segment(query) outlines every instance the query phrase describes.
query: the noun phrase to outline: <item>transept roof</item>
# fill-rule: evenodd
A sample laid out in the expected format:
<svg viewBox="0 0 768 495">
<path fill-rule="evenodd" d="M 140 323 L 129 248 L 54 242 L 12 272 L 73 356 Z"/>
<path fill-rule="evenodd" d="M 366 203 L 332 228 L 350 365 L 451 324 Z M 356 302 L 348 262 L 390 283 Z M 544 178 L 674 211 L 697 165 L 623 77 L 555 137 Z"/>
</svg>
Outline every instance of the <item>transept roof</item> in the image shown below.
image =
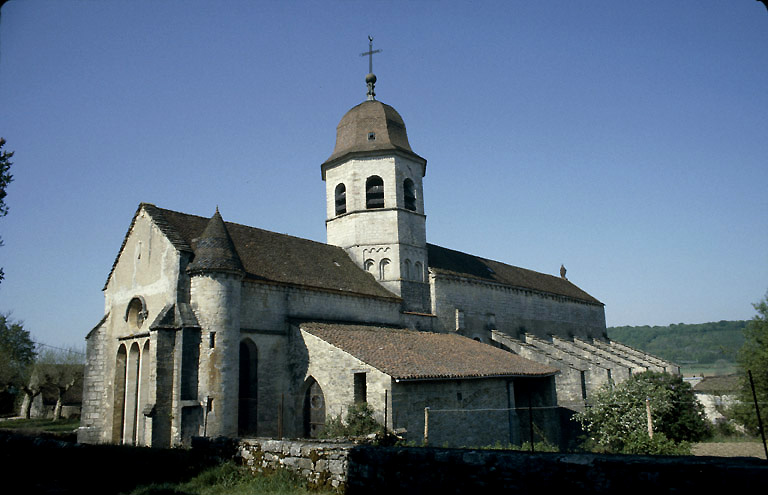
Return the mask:
<svg viewBox="0 0 768 495">
<path fill-rule="evenodd" d="M 509 352 L 457 334 L 436 333 L 389 327 L 319 322 L 305 322 L 298 325 L 301 329 L 325 341 L 398 380 L 483 378 L 492 377 L 512 377 L 517 376 L 536 377 L 549 376 L 557 373 L 557 369 L 526 359 Z"/>
</svg>

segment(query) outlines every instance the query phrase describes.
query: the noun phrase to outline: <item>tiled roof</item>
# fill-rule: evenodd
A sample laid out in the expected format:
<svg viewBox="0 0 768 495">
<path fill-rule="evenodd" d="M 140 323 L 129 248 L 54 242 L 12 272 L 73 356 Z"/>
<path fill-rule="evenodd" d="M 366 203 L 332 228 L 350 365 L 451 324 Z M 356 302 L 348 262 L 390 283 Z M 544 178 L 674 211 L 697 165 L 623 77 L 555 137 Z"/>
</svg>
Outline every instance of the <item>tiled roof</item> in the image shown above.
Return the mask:
<svg viewBox="0 0 768 495">
<path fill-rule="evenodd" d="M 379 101 L 363 101 L 348 111 L 341 120 L 337 127 L 337 134 L 335 148 L 331 156 L 325 161 L 323 165 L 333 162 L 338 159 L 353 153 L 368 153 L 383 151 L 400 151 L 420 161 L 426 162 L 423 158 L 414 153 L 410 147 L 404 122 L 402 118 L 394 108 Z"/>
<path fill-rule="evenodd" d="M 194 259 L 187 268 L 188 273 L 212 272 L 216 271 L 243 274 L 244 270 L 222 217 L 218 210 L 209 221 L 200 237 L 193 241 Z"/>
<path fill-rule="evenodd" d="M 224 222 L 248 278 L 298 286 L 309 287 L 380 298 L 399 299 L 396 295 L 383 288 L 372 276 L 359 268 L 349 257 L 343 249 L 339 247 L 229 222 Z M 603 304 L 566 279 L 482 258 L 427 243 L 429 269 L 436 273 L 486 281 L 512 287 L 553 294 L 592 304 Z M 201 236 L 211 219 L 160 208 L 143 202 L 135 214 L 120 251 L 124 248 L 139 212 L 144 209 L 173 245 L 182 252 L 194 253 L 193 241 Z M 119 254 L 106 281 L 111 277 L 119 258 Z"/>
<path fill-rule="evenodd" d="M 397 300 L 397 296 L 384 288 L 368 273 L 360 269 L 342 248 L 234 223 L 224 223 L 248 278 L 284 284 Z M 201 236 L 210 219 L 160 208 L 150 204 L 141 204 L 147 212 L 175 246 L 182 251 L 193 252 L 193 240 Z"/>
<path fill-rule="evenodd" d="M 517 288 L 528 289 L 563 296 L 588 303 L 602 305 L 602 303 L 566 279 L 482 258 L 434 245 L 428 243 L 428 263 L 430 269 L 438 274 L 444 274 L 492 282 Z"/>
<path fill-rule="evenodd" d="M 558 371 L 554 368 L 534 362 L 498 348 L 455 334 L 444 334 L 375 326 L 318 322 L 304 322 L 299 325 L 301 329 L 325 341 L 398 380 L 435 379 L 450 379 L 523 376 L 533 377 L 548 376 Z"/>
<path fill-rule="evenodd" d="M 705 377 L 693 387 L 695 392 L 704 393 L 734 393 L 739 390 L 741 383 L 741 377 L 737 375 L 722 375 L 720 376 L 713 376 Z"/>
</svg>

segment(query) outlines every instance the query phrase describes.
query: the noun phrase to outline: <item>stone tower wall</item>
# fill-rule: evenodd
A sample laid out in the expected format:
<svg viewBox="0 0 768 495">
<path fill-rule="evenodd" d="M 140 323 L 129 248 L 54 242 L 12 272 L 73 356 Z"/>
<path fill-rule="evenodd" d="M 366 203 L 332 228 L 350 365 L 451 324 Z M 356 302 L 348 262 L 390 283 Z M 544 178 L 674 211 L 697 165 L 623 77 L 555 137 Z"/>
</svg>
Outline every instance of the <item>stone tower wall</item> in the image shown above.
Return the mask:
<svg viewBox="0 0 768 495">
<path fill-rule="evenodd" d="M 200 342 L 198 399 L 206 405 L 204 423 L 207 436 L 237 436 L 237 423 L 239 371 L 240 315 L 242 276 L 222 273 L 204 273 L 191 277 L 190 304 L 200 324 L 201 330 Z"/>
</svg>

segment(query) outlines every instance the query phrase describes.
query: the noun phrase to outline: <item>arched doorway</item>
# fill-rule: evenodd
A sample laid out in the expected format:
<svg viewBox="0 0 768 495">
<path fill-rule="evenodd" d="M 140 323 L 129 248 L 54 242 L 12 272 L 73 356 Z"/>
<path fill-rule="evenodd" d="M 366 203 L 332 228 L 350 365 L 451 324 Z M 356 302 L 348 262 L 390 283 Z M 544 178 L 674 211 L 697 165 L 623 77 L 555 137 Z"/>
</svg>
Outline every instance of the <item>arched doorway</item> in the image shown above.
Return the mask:
<svg viewBox="0 0 768 495">
<path fill-rule="evenodd" d="M 250 340 L 244 340 L 240 343 L 239 356 L 239 396 L 238 419 L 238 433 L 240 436 L 257 435 L 257 430 L 258 418 L 257 414 L 258 410 L 258 350 L 254 343 Z"/>
<path fill-rule="evenodd" d="M 304 436 L 308 438 L 317 438 L 325 425 L 325 405 L 324 396 L 321 387 L 313 377 L 309 377 L 304 400 Z"/>
</svg>

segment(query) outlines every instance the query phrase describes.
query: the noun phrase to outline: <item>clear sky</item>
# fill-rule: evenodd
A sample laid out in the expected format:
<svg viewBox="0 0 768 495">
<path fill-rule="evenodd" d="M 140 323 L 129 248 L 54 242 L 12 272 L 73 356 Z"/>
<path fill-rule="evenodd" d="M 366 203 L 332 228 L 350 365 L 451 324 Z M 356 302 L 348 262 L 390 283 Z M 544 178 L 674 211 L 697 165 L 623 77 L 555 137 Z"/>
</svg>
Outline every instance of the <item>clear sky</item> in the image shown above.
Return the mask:
<svg viewBox="0 0 768 495">
<path fill-rule="evenodd" d="M 53 345 L 79 345 L 104 314 L 102 288 L 139 202 L 210 217 L 218 207 L 226 220 L 324 242 L 325 202 L 319 166 L 333 151 L 336 126 L 345 112 L 365 98 L 367 35 L 374 36 L 377 99 L 395 107 L 405 120 L 412 149 L 428 160 L 424 191 L 429 242 L 553 275 L 565 264 L 570 280 L 604 303 L 608 325 L 660 325 L 750 318 L 768 288 L 768 10 L 755 0 L 595 1 L 177 1 L 8 1 L 0 13 L 0 134 L 15 153 L 7 202 L 11 212 L 0 220 L 0 263 L 7 275 L 0 287 L 0 309 L 23 321 L 36 340 Z"/>
</svg>

